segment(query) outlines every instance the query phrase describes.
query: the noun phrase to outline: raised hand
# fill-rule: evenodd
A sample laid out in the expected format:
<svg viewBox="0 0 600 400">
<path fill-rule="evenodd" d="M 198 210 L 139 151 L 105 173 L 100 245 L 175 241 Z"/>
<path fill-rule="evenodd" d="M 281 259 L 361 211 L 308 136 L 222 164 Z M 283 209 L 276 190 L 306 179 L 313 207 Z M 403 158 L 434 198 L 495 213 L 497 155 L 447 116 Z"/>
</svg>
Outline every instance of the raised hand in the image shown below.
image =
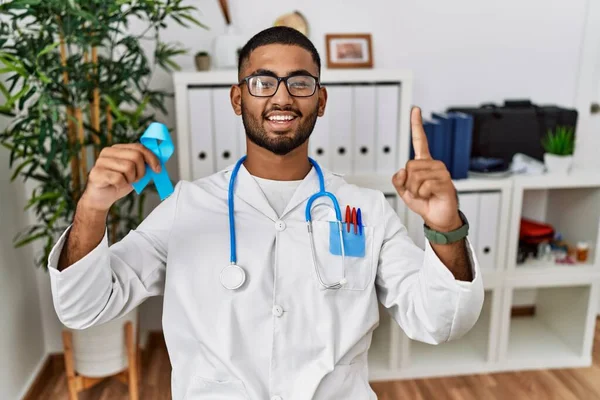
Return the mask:
<svg viewBox="0 0 600 400">
<path fill-rule="evenodd" d="M 88 177 L 86 188 L 80 201 L 86 208 L 98 211 L 108 211 L 116 201 L 130 193 L 133 189 L 132 184 L 144 176 L 147 164 L 156 172 L 160 172 L 160 163 L 156 155 L 140 143 L 132 144 L 117 144 L 103 149 Z"/>
<path fill-rule="evenodd" d="M 412 141 L 416 159 L 410 161 L 392 177 L 392 181 L 400 196 L 410 209 L 421 216 L 426 224 L 431 228 L 439 231 L 446 232 L 459 228 L 462 224 L 458 211 L 458 205 L 456 191 L 449 172 L 443 162 L 433 159 L 430 152 L 422 121 L 421 110 L 416 107 L 411 110 L 411 121 Z"/>
</svg>

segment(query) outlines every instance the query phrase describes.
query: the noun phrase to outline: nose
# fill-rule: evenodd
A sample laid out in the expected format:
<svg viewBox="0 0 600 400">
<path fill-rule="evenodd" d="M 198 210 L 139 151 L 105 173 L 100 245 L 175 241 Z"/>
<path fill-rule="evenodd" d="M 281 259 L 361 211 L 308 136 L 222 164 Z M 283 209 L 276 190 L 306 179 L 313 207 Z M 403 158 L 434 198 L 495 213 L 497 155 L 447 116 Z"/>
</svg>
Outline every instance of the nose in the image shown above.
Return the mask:
<svg viewBox="0 0 600 400">
<path fill-rule="evenodd" d="M 292 97 L 288 91 L 286 83 L 284 81 L 280 81 L 277 89 L 275 94 L 272 96 L 271 100 L 273 104 L 284 105 L 288 105 L 293 102 Z"/>
</svg>

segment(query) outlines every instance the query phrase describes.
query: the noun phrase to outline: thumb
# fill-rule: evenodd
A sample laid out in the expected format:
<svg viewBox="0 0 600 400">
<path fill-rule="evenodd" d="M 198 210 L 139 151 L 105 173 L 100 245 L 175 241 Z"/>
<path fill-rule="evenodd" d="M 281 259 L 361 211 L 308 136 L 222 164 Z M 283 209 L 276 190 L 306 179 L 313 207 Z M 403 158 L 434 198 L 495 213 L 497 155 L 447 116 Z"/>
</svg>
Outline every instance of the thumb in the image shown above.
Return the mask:
<svg viewBox="0 0 600 400">
<path fill-rule="evenodd" d="M 392 182 L 397 191 L 400 196 L 404 196 L 404 195 L 406 191 L 407 190 L 405 186 L 407 178 L 407 171 L 403 168 L 393 175 Z"/>
</svg>

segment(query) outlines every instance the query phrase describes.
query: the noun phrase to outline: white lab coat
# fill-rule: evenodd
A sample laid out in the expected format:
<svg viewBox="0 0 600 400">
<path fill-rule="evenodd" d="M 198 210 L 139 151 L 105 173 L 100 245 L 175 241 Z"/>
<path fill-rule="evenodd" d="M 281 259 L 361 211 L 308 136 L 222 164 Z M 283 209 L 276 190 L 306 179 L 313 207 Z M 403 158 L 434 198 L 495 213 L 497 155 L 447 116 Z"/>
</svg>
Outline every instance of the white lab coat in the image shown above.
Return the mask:
<svg viewBox="0 0 600 400">
<path fill-rule="evenodd" d="M 458 282 L 428 246 L 424 252 L 411 241 L 404 226 L 381 192 L 350 185 L 337 175 L 325 170 L 326 189 L 337 195 L 343 213 L 346 205 L 361 208 L 366 237 L 365 258 L 346 257 L 347 285 L 339 290 L 324 290 L 315 275 L 305 219 L 305 206 L 309 197 L 318 191 L 318 179 L 314 168 L 301 183 L 282 216 L 278 217 L 247 170 L 242 165 L 236 182 L 235 195 L 235 218 L 238 264 L 247 271 L 247 282 L 235 292 L 220 285 L 219 274 L 230 261 L 230 249 L 227 198 L 231 167 L 206 178 L 192 182 L 180 181 L 174 193 L 160 204 L 138 227 L 119 242 L 108 248 L 107 237 L 86 257 L 61 272 L 55 269 L 68 229 L 53 248 L 49 261 L 54 306 L 59 318 L 68 327 L 79 329 L 102 323 L 123 315 L 151 296 L 164 294 L 163 329 L 172 366 L 172 399 L 272 399 L 295 400 L 318 399 L 376 399 L 368 383 L 367 354 L 374 330 L 379 323 L 378 300 L 384 305 L 407 335 L 413 339 L 435 344 L 458 338 L 472 328 L 481 311 L 484 293 L 479 267 L 470 247 L 474 281 Z M 334 215 L 327 207 L 315 207 L 313 213 L 316 250 L 323 278 L 331 283 L 341 278 L 340 257 L 329 254 L 329 223 Z"/>
</svg>

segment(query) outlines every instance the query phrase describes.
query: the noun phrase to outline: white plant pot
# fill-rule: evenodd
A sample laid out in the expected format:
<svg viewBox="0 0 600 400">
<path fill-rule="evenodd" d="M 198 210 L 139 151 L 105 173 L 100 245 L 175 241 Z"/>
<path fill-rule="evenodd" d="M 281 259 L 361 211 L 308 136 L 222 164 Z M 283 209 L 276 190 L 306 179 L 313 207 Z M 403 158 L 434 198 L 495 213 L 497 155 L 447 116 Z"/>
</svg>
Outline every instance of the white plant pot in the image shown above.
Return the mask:
<svg viewBox="0 0 600 400">
<path fill-rule="evenodd" d="M 131 321 L 134 328 L 134 338 L 137 338 L 137 331 L 138 311 L 137 308 L 122 317 L 101 325 L 96 326 L 82 330 L 71 330 L 73 337 L 73 347 L 74 367 L 76 372 L 81 375 L 88 377 L 104 377 L 112 375 L 124 370 L 128 365 L 125 331 L 125 322 Z"/>
<path fill-rule="evenodd" d="M 566 174 L 570 171 L 573 161 L 573 155 L 564 156 L 554 155 L 556 154 L 544 153 L 544 162 L 548 173 L 555 174 Z"/>
</svg>

